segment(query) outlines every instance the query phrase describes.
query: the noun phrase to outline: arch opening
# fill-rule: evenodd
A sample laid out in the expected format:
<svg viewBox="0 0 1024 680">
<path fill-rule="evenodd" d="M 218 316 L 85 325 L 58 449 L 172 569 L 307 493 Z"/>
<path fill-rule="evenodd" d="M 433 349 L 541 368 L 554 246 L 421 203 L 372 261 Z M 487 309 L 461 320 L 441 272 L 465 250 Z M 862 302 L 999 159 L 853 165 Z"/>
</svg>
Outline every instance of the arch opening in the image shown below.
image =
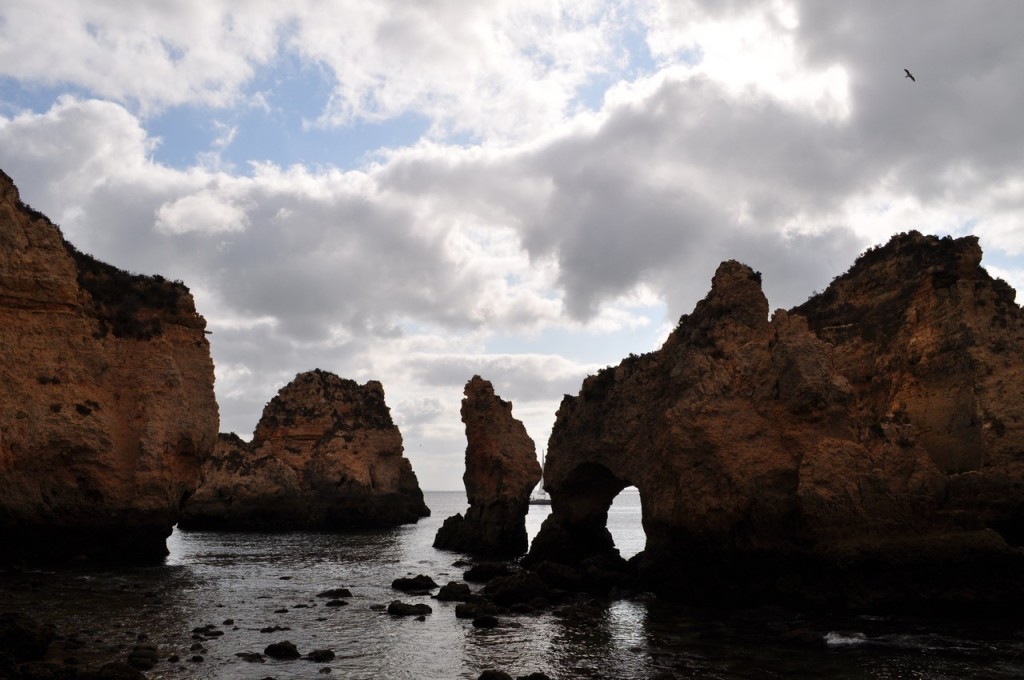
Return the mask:
<svg viewBox="0 0 1024 680">
<path fill-rule="evenodd" d="M 646 546 L 646 535 L 642 521 L 642 504 L 639 490 L 634 486 L 628 486 L 621 491 L 613 499 L 608 511 L 606 525 L 615 546 L 619 551 L 621 557 L 628 560 L 643 551 Z"/>
<path fill-rule="evenodd" d="M 588 462 L 577 467 L 551 488 L 552 511 L 534 540 L 530 553 L 531 560 L 552 560 L 569 564 L 577 564 L 589 558 L 604 556 L 615 560 L 631 558 L 646 548 L 646 535 L 642 524 L 643 508 L 640 492 L 630 480 L 623 479 L 601 464 Z"/>
</svg>

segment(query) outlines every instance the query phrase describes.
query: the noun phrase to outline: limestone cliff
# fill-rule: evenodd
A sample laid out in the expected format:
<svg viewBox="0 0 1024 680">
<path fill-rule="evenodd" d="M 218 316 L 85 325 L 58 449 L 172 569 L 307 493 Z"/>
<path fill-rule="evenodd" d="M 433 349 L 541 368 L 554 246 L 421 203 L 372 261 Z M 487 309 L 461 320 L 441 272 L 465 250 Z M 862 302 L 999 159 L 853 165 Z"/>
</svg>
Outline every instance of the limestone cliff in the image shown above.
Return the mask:
<svg viewBox="0 0 1024 680">
<path fill-rule="evenodd" d="M 679 324 L 659 352 L 633 357 L 586 380 L 579 395 L 563 399 L 550 441 L 544 477 L 554 508 L 532 547 L 527 563 L 554 560 L 571 564 L 615 552 L 605 525 L 610 500 L 625 486 L 639 488 L 647 548 L 634 562 L 646 584 L 664 593 L 694 600 L 798 599 L 829 605 L 950 605 L 1006 602 L 1006 591 L 1021 593 L 1022 554 L 1005 542 L 1020 544 L 1024 445 L 1024 383 L 1018 375 L 1024 353 L 1024 317 L 1006 283 L 992 280 L 981 267 L 976 239 L 943 240 L 908 233 L 867 254 L 820 295 L 788 313 L 779 309 L 770 320 L 758 273 L 734 261 L 720 265 L 709 293 Z"/>
<path fill-rule="evenodd" d="M 109 559 L 159 558 L 166 554 L 165 540 L 177 520 L 182 502 L 197 485 L 200 458 L 213 448 L 218 427 L 218 410 L 213 390 L 214 376 L 204 319 L 196 313 L 191 295 L 183 284 L 156 277 L 134 276 L 75 250 L 47 218 L 22 203 L 10 177 L 0 171 L 0 346 L 3 350 L 0 378 L 0 540 L 3 558 L 88 556 Z"/>
<path fill-rule="evenodd" d="M 512 416 L 512 405 L 496 395 L 490 382 L 475 375 L 465 387 L 461 413 L 467 436 L 466 463 L 464 482 L 470 506 L 464 519 L 461 514 L 447 518 L 435 537 L 434 547 L 493 557 L 507 557 L 521 555 L 528 547 L 525 523 L 530 493 L 540 480 L 541 470 L 537 460 L 535 446 L 522 423 Z"/>
<path fill-rule="evenodd" d="M 215 454 L 203 463 L 200 487 L 186 505 L 180 527 L 188 529 L 253 530 L 335 530 L 389 526 L 413 522 L 430 514 L 409 461 L 403 455 L 402 436 L 391 418 L 380 382 L 371 381 L 362 386 L 322 370 L 300 373 L 267 404 L 250 444 L 233 435 L 221 435 Z"/>
</svg>

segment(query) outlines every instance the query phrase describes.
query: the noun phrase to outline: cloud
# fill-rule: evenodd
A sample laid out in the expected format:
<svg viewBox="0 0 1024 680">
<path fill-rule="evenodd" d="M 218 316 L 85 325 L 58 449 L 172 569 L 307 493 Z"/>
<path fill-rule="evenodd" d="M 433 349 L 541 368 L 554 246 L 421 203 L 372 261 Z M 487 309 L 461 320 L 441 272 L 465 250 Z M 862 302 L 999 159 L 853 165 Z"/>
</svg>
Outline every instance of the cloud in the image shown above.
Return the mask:
<svg viewBox="0 0 1024 680">
<path fill-rule="evenodd" d="M 250 433 L 264 403 L 299 371 L 319 367 L 356 380 L 381 379 L 418 471 L 431 470 L 427 488 L 457 487 L 465 442 L 458 413 L 464 382 L 476 372 L 494 383 L 542 447 L 562 393 L 575 393 L 584 375 L 631 352 L 648 351 L 706 292 L 719 261 L 736 258 L 759 270 L 772 308 L 797 305 L 847 268 L 864 248 L 905 230 L 981 235 L 988 266 L 1015 282 L 1023 271 L 1024 139 L 1018 131 L 1024 46 L 1015 36 L 1024 8 L 1005 2 L 936 2 L 926 10 L 903 2 L 825 3 L 775 0 L 590 2 L 372 3 L 181 3 L 159 8 L 96 2 L 57 8 L 15 0 L 0 10 L 0 72 L 27 89 L 44 85 L 66 93 L 44 108 L 0 117 L 0 161 L 30 204 L 50 215 L 77 246 L 119 266 L 187 281 L 210 324 L 224 428 Z M 288 100 L 276 76 L 305 68 L 317 75 L 300 83 L 323 89 L 296 135 L 413 115 L 426 134 L 368 155 L 359 164 L 289 165 L 260 148 L 259 159 L 221 161 L 255 135 L 242 112 L 266 111 Z M 178 107 L 217 133 L 195 162 L 173 168 L 154 160 L 153 111 Z M 903 79 L 904 66 L 918 74 L 916 84 Z M 0 111 L 21 111 L 7 100 Z"/>
</svg>

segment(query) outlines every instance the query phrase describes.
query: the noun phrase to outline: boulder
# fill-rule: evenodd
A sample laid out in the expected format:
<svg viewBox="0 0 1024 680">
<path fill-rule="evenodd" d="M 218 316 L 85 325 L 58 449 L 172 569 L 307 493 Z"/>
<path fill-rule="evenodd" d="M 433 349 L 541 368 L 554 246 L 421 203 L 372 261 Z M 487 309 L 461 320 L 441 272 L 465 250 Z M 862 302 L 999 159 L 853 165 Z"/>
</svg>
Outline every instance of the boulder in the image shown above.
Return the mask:
<svg viewBox="0 0 1024 680">
<path fill-rule="evenodd" d="M 319 369 L 299 374 L 267 404 L 250 443 L 232 434 L 221 434 L 214 454 L 202 463 L 200 487 L 185 506 L 180 524 L 181 528 L 207 530 L 341 530 L 385 527 L 414 522 L 430 514 L 410 463 L 403 455 L 402 437 L 391 417 L 380 382 L 371 381 L 363 385 Z"/>
<path fill-rule="evenodd" d="M 647 548 L 632 561 L 643 586 L 667 596 L 698 603 L 794 602 L 827 606 L 953 609 L 1019 606 L 1024 598 L 1024 556 L 1018 548 L 1024 535 L 1024 362 L 1024 316 L 1011 287 L 981 269 L 977 238 L 940 239 L 911 232 L 863 255 L 849 271 L 801 306 L 769 315 L 759 273 L 733 260 L 720 265 L 709 293 L 678 325 L 659 351 L 629 358 L 586 379 L 578 396 L 563 398 L 548 447 L 544 482 L 554 505 L 523 563 L 536 566 L 546 561 L 579 567 L 571 575 L 591 573 L 614 583 L 618 553 L 605 525 L 611 500 L 628 485 L 639 489 Z"/>
<path fill-rule="evenodd" d="M 112 560 L 160 560 L 167 554 L 165 540 L 180 517 L 181 504 L 197 487 L 200 461 L 215 448 L 219 417 L 214 392 L 214 370 L 203 320 L 186 285 L 156 276 L 135 275 L 99 261 L 73 247 L 46 217 L 22 203 L 11 179 L 0 170 L 0 345 L 5 353 L 0 372 L 0 541 L 4 547 L 0 559 L 85 557 Z"/>
<path fill-rule="evenodd" d="M 33 661 L 42 659 L 56 635 L 54 629 L 50 626 L 42 624 L 26 614 L 13 612 L 0 613 L 0 658 L 5 658 L 15 662 Z"/>
<path fill-rule="evenodd" d="M 490 382 L 475 376 L 466 384 L 461 412 L 467 435 L 466 470 L 463 477 L 469 503 L 465 517 L 459 514 L 447 518 L 435 536 L 434 547 L 493 557 L 515 557 L 525 552 L 528 546 L 525 523 L 530 493 L 541 479 L 541 469 L 537 459 L 535 446 L 522 423 L 512 416 L 512 404 L 497 397 Z"/>
<path fill-rule="evenodd" d="M 399 617 L 412 616 L 424 616 L 432 613 L 432 608 L 428 605 L 421 603 L 416 603 L 412 604 L 394 600 L 387 606 L 387 612 L 393 616 Z"/>
<path fill-rule="evenodd" d="M 264 654 L 271 658 L 281 660 L 291 660 L 300 658 L 301 655 L 295 644 L 290 641 L 286 640 L 275 643 L 272 643 L 265 648 Z"/>
</svg>

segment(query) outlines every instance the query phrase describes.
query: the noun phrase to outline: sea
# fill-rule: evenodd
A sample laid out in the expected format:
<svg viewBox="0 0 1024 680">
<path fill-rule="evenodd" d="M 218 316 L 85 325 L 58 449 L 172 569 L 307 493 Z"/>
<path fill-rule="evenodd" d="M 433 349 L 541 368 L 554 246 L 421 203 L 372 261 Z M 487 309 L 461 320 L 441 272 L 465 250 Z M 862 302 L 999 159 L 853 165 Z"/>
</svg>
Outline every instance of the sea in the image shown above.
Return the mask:
<svg viewBox="0 0 1024 680">
<path fill-rule="evenodd" d="M 148 678 L 258 680 L 266 678 L 475 679 L 486 669 L 502 670 L 514 677 L 540 672 L 553 679 L 782 678 L 1024 678 L 1024 620 L 953 620 L 861 615 L 814 616 L 786 610 L 692 610 L 643 594 L 617 599 L 593 598 L 538 613 L 499 616 L 500 626 L 486 630 L 454 616 L 455 603 L 401 593 L 390 588 L 395 578 L 425 573 L 440 584 L 462 580 L 463 567 L 453 563 L 468 556 L 432 548 L 433 537 L 445 518 L 467 508 L 462 492 L 426 492 L 425 499 L 433 514 L 417 523 L 385 531 L 345 534 L 303 533 L 266 534 L 174 531 L 168 541 L 169 554 L 163 564 L 117 568 L 82 565 L 58 570 L 28 569 L 0 572 L 0 611 L 21 611 L 57 626 L 68 656 L 122 658 L 137 644 L 157 645 L 160 659 Z M 621 553 L 627 558 L 644 548 L 639 495 L 628 489 L 615 498 L 607 523 Z M 239 654 L 262 653 L 270 643 L 290 640 L 303 655 L 316 650 L 332 650 L 333 660 L 250 661 Z M 433 612 L 422 620 L 392 617 L 380 608 L 395 599 L 429 604 Z M 316 594 L 341 586 L 351 591 L 350 605 L 330 607 Z M 534 505 L 527 516 L 528 534 L 534 537 L 551 506 Z"/>
</svg>

